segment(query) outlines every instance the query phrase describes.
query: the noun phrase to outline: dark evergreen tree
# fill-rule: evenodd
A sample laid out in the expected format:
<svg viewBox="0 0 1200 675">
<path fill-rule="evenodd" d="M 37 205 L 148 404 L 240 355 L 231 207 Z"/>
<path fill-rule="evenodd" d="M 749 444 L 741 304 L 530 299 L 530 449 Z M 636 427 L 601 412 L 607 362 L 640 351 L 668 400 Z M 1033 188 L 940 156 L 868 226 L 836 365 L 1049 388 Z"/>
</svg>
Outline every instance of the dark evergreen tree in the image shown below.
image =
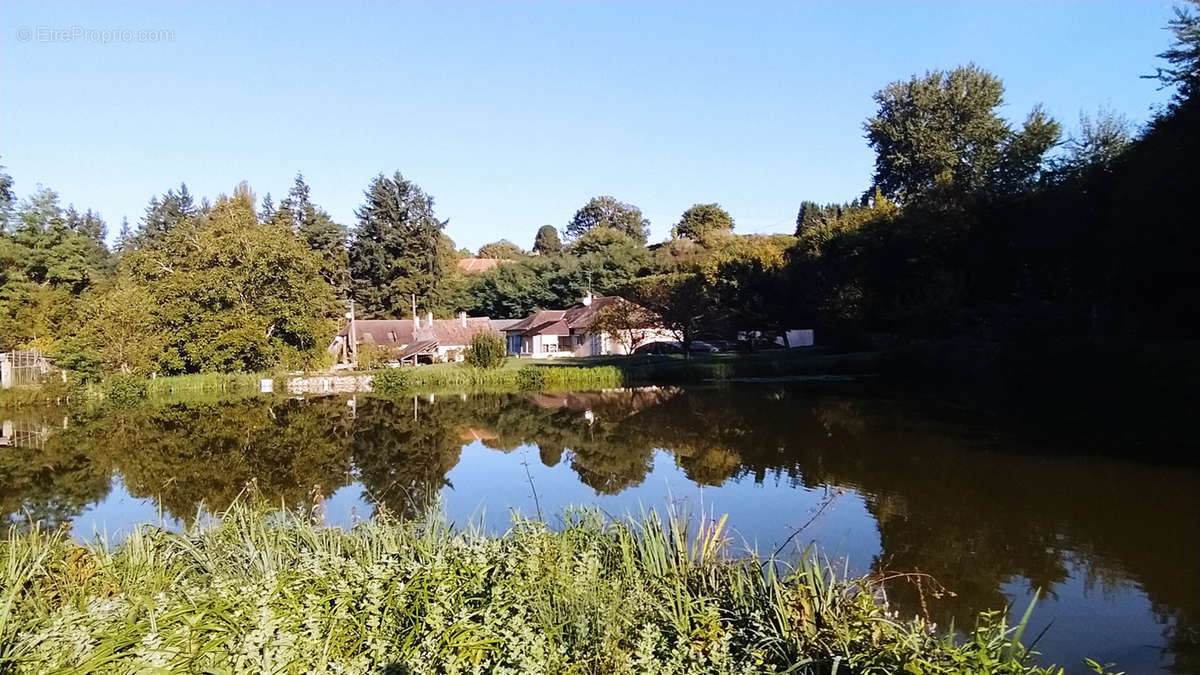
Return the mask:
<svg viewBox="0 0 1200 675">
<path fill-rule="evenodd" d="M 551 255 L 561 253 L 562 246 L 557 229 L 548 224 L 541 227 L 536 234 L 532 252 L 542 255 Z"/>
<path fill-rule="evenodd" d="M 442 281 L 449 271 L 454 251 L 442 231 L 445 223 L 435 217 L 433 199 L 398 171 L 391 177 L 379 174 L 365 192 L 366 201 L 356 212 L 358 222 L 349 251 L 349 259 L 353 296 L 363 316 L 403 316 L 410 313 L 411 297 L 415 296 L 419 309 L 430 310 L 441 307 Z"/>
<path fill-rule="evenodd" d="M 147 244 L 156 241 L 184 221 L 200 214 L 186 185 L 181 182 L 178 193 L 171 189 L 160 198 L 156 196 L 151 198 L 138 235 L 139 244 Z"/>
<path fill-rule="evenodd" d="M 278 209 L 273 209 L 270 220 L 288 227 L 322 259 L 321 275 L 334 288 L 340 298 L 345 299 L 349 296 L 349 282 L 347 242 L 347 228 L 333 221 L 329 214 L 311 201 L 310 188 L 299 172 L 287 197 L 281 201 Z"/>
</svg>

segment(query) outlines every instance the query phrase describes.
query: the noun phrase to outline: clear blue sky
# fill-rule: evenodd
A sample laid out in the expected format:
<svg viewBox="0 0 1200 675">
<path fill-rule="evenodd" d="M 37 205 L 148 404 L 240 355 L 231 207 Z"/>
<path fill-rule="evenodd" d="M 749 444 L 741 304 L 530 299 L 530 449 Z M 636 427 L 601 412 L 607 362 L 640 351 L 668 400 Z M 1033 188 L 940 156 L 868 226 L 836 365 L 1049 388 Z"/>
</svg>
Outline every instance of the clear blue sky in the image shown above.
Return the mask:
<svg viewBox="0 0 1200 675">
<path fill-rule="evenodd" d="M 998 74 L 1007 84 L 1006 116 L 1019 119 L 1037 101 L 1072 129 L 1080 112 L 1107 106 L 1141 124 L 1166 96 L 1140 74 L 1151 73 L 1168 41 L 1169 0 L 993 2 L 669 2 L 253 3 L 27 3 L 4 0 L 0 8 L 0 155 L 23 197 L 40 183 L 59 191 L 64 203 L 99 209 L 114 233 L 123 215 L 137 222 L 149 198 L 185 180 L 194 194 L 214 197 L 243 179 L 279 200 L 299 169 L 308 177 L 315 201 L 348 225 L 372 176 L 399 169 L 432 195 L 457 244 L 473 248 L 504 236 L 527 248 L 543 223 L 561 227 L 587 198 L 605 193 L 639 205 L 652 222 L 652 239 L 662 239 L 682 211 L 695 202 L 719 202 L 733 214 L 740 232 L 790 232 L 800 200 L 844 201 L 865 189 L 874 160 L 862 137 L 862 123 L 873 111 L 871 94 L 892 80 L 972 61 Z M 45 41 L 38 28 L 171 30 L 174 39 L 154 43 Z"/>
</svg>

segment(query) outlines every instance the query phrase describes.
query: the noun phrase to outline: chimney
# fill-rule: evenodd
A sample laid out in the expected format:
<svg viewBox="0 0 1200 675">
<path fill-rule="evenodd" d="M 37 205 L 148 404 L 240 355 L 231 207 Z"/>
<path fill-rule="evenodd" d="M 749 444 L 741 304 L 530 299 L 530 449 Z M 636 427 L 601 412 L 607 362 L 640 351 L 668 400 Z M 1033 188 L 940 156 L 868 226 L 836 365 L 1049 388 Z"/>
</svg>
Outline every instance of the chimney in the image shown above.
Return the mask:
<svg viewBox="0 0 1200 675">
<path fill-rule="evenodd" d="M 461 326 L 465 328 L 467 325 L 467 316 L 466 312 L 460 312 L 459 315 Z"/>
<path fill-rule="evenodd" d="M 584 306 L 588 306 L 592 303 L 593 297 L 591 290 L 589 289 L 585 294 L 581 300 L 581 302 Z"/>
<path fill-rule="evenodd" d="M 413 326 L 415 330 L 419 329 L 421 325 L 421 321 L 419 316 L 414 312 L 413 317 Z"/>
<path fill-rule="evenodd" d="M 432 328 L 434 324 L 433 323 L 433 314 L 431 311 L 427 313 L 427 324 L 429 328 Z"/>
</svg>

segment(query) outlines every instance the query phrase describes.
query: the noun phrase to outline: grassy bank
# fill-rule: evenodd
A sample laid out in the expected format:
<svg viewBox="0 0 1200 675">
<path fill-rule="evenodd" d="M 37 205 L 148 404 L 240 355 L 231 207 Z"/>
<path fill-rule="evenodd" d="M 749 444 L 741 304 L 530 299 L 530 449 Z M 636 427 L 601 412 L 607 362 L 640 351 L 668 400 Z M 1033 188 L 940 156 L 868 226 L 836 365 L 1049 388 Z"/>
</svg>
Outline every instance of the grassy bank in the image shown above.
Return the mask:
<svg viewBox="0 0 1200 675">
<path fill-rule="evenodd" d="M 502 537 L 454 529 L 435 517 L 419 522 L 369 521 L 349 531 L 316 526 L 303 516 L 236 507 L 211 526 L 175 534 L 153 529 L 139 531 L 117 546 L 76 546 L 60 534 L 11 535 L 0 550 L 0 672 L 280 672 L 429 673 L 460 672 L 561 673 L 892 673 L 1054 673 L 1028 664 L 1031 656 L 1020 644 L 1024 622 L 1013 628 L 1002 613 L 986 613 L 958 642 L 919 620 L 900 620 L 883 605 L 876 580 L 846 579 L 807 556 L 786 575 L 760 560 L 727 558 L 722 521 L 689 533 L 683 519 L 660 520 L 653 514 L 617 524 L 591 512 L 568 513 L 557 532 L 535 522 L 518 522 Z"/>
<path fill-rule="evenodd" d="M 575 367 L 567 366 L 533 365 L 510 358 L 503 367 L 492 369 L 473 368 L 462 364 L 442 364 L 377 371 L 373 373 L 373 391 L 385 395 L 450 391 L 476 391 L 499 392 L 522 391 L 562 391 L 624 387 L 627 379 L 621 369 L 611 366 Z"/>
</svg>

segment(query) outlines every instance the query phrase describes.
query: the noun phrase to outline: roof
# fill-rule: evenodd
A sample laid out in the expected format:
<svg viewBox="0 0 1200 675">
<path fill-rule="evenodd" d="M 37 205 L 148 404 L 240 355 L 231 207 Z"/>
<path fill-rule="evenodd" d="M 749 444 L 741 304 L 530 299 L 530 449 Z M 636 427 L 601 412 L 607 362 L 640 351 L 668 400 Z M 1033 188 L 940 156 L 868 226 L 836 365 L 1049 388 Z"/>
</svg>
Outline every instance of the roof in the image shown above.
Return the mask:
<svg viewBox="0 0 1200 675">
<path fill-rule="evenodd" d="M 490 319 L 491 327 L 493 331 L 503 332 L 508 330 L 513 325 L 522 321 L 522 319 Z"/>
<path fill-rule="evenodd" d="M 616 302 L 629 302 L 617 296 L 602 296 L 592 298 L 589 304 L 578 304 L 565 310 L 541 310 L 521 321 L 502 330 L 509 332 L 521 331 L 523 335 L 545 334 L 550 335 L 568 335 L 572 331 L 586 332 L 594 322 L 597 314 L 603 308 Z M 566 326 L 559 326 L 560 322 Z"/>
<path fill-rule="evenodd" d="M 496 268 L 502 259 L 494 258 L 481 258 L 471 257 L 459 259 L 457 263 L 458 268 L 465 273 L 472 274 L 482 272 Z"/>
<path fill-rule="evenodd" d="M 421 319 L 421 327 L 414 331 L 414 321 L 410 319 L 358 320 L 354 322 L 357 341 L 360 343 L 369 342 L 382 346 L 401 346 L 410 345 L 417 341 L 437 341 L 443 346 L 468 345 L 475 334 L 481 332 L 499 332 L 491 326 L 491 320 L 486 317 L 470 317 L 464 321 L 460 318 L 452 319 L 434 319 L 431 328 L 427 319 Z M 349 329 L 349 324 L 339 332 L 339 336 L 347 336 Z"/>
</svg>

